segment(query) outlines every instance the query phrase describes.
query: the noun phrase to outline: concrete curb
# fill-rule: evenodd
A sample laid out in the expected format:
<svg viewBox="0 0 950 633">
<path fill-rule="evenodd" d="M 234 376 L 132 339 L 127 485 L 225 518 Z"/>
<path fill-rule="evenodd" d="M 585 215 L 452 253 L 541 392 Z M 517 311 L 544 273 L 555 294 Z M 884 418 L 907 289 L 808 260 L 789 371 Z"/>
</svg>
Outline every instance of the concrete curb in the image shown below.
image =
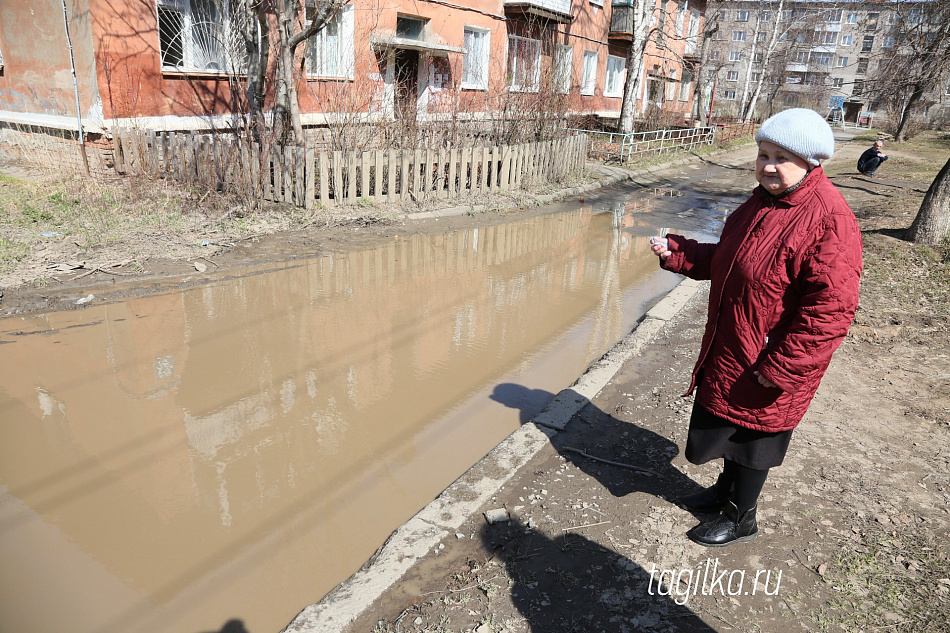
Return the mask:
<svg viewBox="0 0 950 633">
<path fill-rule="evenodd" d="M 420 560 L 430 553 L 445 537 L 454 532 L 475 513 L 561 430 L 565 428 L 570 419 L 604 388 L 629 359 L 640 354 L 657 336 L 665 324 L 681 310 L 700 288 L 701 283 L 686 278 L 648 312 L 635 329 L 591 367 L 571 387 L 559 392 L 538 416 L 515 431 L 441 493 L 438 497 L 394 532 L 386 542 L 357 573 L 339 585 L 319 602 L 305 608 L 281 633 L 328 633 L 342 631 Z"/>
</svg>

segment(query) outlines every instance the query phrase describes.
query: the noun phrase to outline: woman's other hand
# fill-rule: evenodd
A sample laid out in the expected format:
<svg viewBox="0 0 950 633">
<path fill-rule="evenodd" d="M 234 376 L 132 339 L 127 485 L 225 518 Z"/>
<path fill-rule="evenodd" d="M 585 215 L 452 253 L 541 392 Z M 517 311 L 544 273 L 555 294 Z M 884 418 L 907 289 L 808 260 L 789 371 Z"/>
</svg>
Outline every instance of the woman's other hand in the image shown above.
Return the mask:
<svg viewBox="0 0 950 633">
<path fill-rule="evenodd" d="M 672 254 L 668 247 L 668 240 L 665 238 L 656 236 L 650 239 L 651 246 L 653 251 L 660 259 L 665 260 Z"/>
<path fill-rule="evenodd" d="M 777 386 L 769 380 L 763 376 L 757 371 L 753 371 L 754 375 L 757 377 L 759 384 L 767 388 L 777 388 Z"/>
</svg>

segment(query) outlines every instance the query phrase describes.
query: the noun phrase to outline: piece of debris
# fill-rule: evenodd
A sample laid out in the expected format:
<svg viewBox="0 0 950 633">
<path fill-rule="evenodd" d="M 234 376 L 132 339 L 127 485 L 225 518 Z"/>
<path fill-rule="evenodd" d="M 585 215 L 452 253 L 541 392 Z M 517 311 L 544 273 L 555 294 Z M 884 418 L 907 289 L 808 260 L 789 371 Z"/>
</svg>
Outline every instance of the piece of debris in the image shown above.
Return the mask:
<svg viewBox="0 0 950 633">
<path fill-rule="evenodd" d="M 195 268 L 198 272 L 205 272 L 207 269 L 207 265 L 201 262 L 193 262 L 193 264 Z"/>
<path fill-rule="evenodd" d="M 77 305 L 80 305 L 93 301 L 95 297 L 92 293 L 87 296 L 79 299 L 76 302 Z"/>
<path fill-rule="evenodd" d="M 504 508 L 498 508 L 500 509 L 495 509 L 484 512 L 485 519 L 490 524 L 505 522 L 509 520 L 509 516 L 508 511 Z"/>
</svg>

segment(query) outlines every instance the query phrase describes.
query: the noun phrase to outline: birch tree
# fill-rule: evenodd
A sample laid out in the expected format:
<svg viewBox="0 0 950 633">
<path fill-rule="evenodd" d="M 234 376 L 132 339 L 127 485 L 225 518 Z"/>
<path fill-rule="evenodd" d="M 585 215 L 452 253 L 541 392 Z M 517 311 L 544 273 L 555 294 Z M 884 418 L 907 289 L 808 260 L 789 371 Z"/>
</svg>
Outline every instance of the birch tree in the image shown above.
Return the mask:
<svg viewBox="0 0 950 633">
<path fill-rule="evenodd" d="M 763 84 L 770 75 L 766 70 L 771 67 L 777 46 L 779 35 L 783 30 L 782 24 L 785 0 L 779 0 L 774 9 L 771 1 L 762 4 L 769 9 L 761 8 L 757 16 L 756 34 L 760 31 L 758 26 L 762 17 L 762 11 L 767 10 L 771 12 L 771 25 L 769 29 L 768 42 L 763 53 L 762 69 L 761 69 L 751 97 L 746 104 L 746 92 L 743 93 L 743 100 L 739 102 L 745 105 L 744 121 L 748 122 L 754 118 Z M 752 67 L 755 62 L 755 57 L 757 41 L 753 45 L 752 55 L 749 61 L 748 76 L 750 76 Z"/>
<path fill-rule="evenodd" d="M 637 97 L 642 88 L 641 79 L 643 72 L 643 60 L 648 41 L 652 32 L 651 23 L 654 17 L 655 7 L 655 1 L 647 0 L 634 0 L 632 4 L 633 23 L 632 32 L 632 41 L 627 53 L 626 65 L 627 73 L 624 85 L 623 96 L 619 126 L 619 133 L 629 133 L 633 131 L 636 115 Z"/>
</svg>

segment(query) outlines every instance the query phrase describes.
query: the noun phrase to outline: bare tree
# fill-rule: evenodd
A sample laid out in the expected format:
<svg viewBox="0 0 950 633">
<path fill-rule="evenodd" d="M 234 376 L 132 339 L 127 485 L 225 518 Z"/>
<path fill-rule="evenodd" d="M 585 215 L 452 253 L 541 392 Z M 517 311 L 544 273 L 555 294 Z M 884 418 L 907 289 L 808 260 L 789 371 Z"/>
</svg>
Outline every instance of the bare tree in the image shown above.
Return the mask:
<svg viewBox="0 0 950 633">
<path fill-rule="evenodd" d="M 779 36 L 787 27 L 783 22 L 785 0 L 778 0 L 777 6 L 770 0 L 766 0 L 760 8 L 757 18 L 756 39 L 759 31 L 758 23 L 762 20 L 764 11 L 769 11 L 771 24 L 768 30 L 768 42 L 762 54 L 762 64 L 758 79 L 755 84 L 751 98 L 747 102 L 745 91 L 741 102 L 745 109 L 744 120 L 749 122 L 755 115 L 763 84 L 769 74 L 764 70 L 769 68 L 775 55 Z M 755 62 L 757 42 L 755 41 L 749 62 L 749 75 Z"/>
<path fill-rule="evenodd" d="M 922 203 L 918 213 L 907 233 L 907 239 L 918 244 L 933 245 L 938 245 L 950 235 L 950 160 L 948 160 L 931 185 Z"/>
<path fill-rule="evenodd" d="M 632 16 L 632 41 L 628 49 L 626 63 L 627 73 L 624 87 L 619 128 L 620 133 L 633 132 L 636 114 L 637 96 L 641 89 L 641 82 L 643 59 L 651 33 L 651 21 L 654 15 L 655 3 L 649 0 L 633 0 L 630 12 Z"/>
<path fill-rule="evenodd" d="M 923 0 L 916 2 L 897 2 L 893 7 L 896 17 L 891 43 L 895 52 L 882 56 L 876 72 L 867 84 L 878 100 L 884 103 L 899 116 L 895 132 L 895 140 L 899 142 L 906 140 L 907 124 L 923 103 L 924 98 L 950 71 L 950 3 L 943 0 Z"/>
<path fill-rule="evenodd" d="M 309 15 L 305 0 L 275 0 L 273 4 L 277 20 L 277 43 L 278 66 L 274 113 L 274 128 L 281 140 L 302 144 L 304 139 L 299 106 L 297 86 L 296 60 L 304 61 L 297 57 L 297 48 L 315 35 L 330 22 L 350 0 L 323 0 L 316 3 Z"/>
</svg>

